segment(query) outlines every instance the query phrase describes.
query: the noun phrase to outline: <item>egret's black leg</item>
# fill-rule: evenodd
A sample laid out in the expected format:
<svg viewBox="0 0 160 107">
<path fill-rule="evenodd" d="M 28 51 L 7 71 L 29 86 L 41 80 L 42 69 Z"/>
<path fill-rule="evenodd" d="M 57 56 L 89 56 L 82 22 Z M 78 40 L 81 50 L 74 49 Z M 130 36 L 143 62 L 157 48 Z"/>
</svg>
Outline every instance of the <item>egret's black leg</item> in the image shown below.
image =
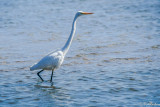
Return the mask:
<svg viewBox="0 0 160 107">
<path fill-rule="evenodd" d="M 51 82 L 51 86 L 53 86 L 53 82 Z"/>
<path fill-rule="evenodd" d="M 40 75 L 39 74 L 43 71 L 45 70 L 42 70 L 37 73 L 37 74 L 40 78 L 43 82 L 44 81 Z"/>
<path fill-rule="evenodd" d="M 53 69 L 52 71 L 51 78 L 50 82 L 52 82 L 53 73 Z"/>
</svg>

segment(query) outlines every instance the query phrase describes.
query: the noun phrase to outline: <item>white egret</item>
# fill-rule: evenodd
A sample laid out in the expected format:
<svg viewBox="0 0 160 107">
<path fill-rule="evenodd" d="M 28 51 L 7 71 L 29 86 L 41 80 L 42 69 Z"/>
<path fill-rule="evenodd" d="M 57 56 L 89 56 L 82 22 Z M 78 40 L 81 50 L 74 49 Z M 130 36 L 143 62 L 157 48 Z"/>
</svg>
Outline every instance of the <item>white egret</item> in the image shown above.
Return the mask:
<svg viewBox="0 0 160 107">
<path fill-rule="evenodd" d="M 52 82 L 52 79 L 54 70 L 55 70 L 60 67 L 63 62 L 65 56 L 69 49 L 75 33 L 76 29 L 76 22 L 78 17 L 83 15 L 94 14 L 92 13 L 80 11 L 78 11 L 75 16 L 74 21 L 73 19 L 72 29 L 69 37 L 63 48 L 55 52 L 53 52 L 42 58 L 39 62 L 35 64 L 31 67 L 30 68 L 31 72 L 32 70 L 36 70 L 40 69 L 42 70 L 37 73 L 37 74 L 43 82 L 42 76 L 41 78 L 40 74 L 41 72 L 45 70 L 52 70 L 51 79 L 50 81 Z"/>
</svg>

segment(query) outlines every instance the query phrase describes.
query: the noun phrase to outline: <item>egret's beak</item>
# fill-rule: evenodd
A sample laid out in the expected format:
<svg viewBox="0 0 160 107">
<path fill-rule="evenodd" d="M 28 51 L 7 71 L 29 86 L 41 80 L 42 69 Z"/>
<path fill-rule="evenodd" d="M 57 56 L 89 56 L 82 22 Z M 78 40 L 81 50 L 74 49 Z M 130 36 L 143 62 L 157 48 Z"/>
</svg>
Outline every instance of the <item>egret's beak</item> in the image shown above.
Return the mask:
<svg viewBox="0 0 160 107">
<path fill-rule="evenodd" d="M 86 12 L 82 12 L 82 14 L 89 15 L 87 14 L 92 14 L 94 13 Z"/>
</svg>

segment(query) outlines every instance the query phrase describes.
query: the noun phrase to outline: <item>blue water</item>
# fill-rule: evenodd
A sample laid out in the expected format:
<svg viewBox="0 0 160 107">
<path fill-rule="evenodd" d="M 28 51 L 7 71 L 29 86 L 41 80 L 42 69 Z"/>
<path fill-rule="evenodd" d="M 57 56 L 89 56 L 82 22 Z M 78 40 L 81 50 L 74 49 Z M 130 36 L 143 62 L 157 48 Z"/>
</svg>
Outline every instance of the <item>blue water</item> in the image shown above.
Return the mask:
<svg viewBox="0 0 160 107">
<path fill-rule="evenodd" d="M 31 106 L 50 107 L 79 107 L 77 106 L 84 107 L 95 107 L 124 106 L 129 107 L 136 106 L 156 106 L 160 105 L 160 40 L 160 0 L 102 0 L 98 1 L 80 0 L 62 0 L 58 1 L 50 0 L 1 0 L 0 3 L 0 82 L 0 106 L 3 107 Z M 78 20 L 76 34 L 70 49 L 61 68 L 54 72 L 53 83 L 54 81 L 53 87 L 49 82 L 51 71 L 46 71 L 41 74 L 45 81 L 46 82 L 41 82 L 37 75 L 37 71 L 29 71 L 29 67 L 50 52 L 62 47 L 66 41 L 70 33 L 72 21 L 76 12 L 80 10 L 89 12 L 93 12 L 96 14 L 80 17 Z"/>
</svg>

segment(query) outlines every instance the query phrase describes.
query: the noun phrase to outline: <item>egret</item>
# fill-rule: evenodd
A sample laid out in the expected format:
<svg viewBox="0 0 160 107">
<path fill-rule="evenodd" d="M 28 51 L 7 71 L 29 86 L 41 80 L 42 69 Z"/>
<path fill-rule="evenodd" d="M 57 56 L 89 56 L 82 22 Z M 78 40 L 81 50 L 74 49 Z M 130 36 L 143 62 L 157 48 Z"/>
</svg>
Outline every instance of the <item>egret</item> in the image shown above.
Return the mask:
<svg viewBox="0 0 160 107">
<path fill-rule="evenodd" d="M 72 24 L 72 29 L 69 37 L 63 48 L 62 48 L 59 50 L 51 53 L 42 58 L 38 63 L 36 63 L 32 66 L 30 68 L 31 71 L 40 69 L 40 70 L 37 74 L 40 78 L 43 82 L 44 81 L 40 75 L 41 72 L 45 70 L 52 70 L 51 78 L 50 80 L 52 83 L 53 72 L 60 67 L 64 60 L 64 58 L 69 49 L 72 42 L 73 38 L 75 34 L 76 28 L 76 23 L 77 19 L 79 16 L 93 14 L 93 13 L 88 12 L 78 11 L 75 16 Z"/>
</svg>

